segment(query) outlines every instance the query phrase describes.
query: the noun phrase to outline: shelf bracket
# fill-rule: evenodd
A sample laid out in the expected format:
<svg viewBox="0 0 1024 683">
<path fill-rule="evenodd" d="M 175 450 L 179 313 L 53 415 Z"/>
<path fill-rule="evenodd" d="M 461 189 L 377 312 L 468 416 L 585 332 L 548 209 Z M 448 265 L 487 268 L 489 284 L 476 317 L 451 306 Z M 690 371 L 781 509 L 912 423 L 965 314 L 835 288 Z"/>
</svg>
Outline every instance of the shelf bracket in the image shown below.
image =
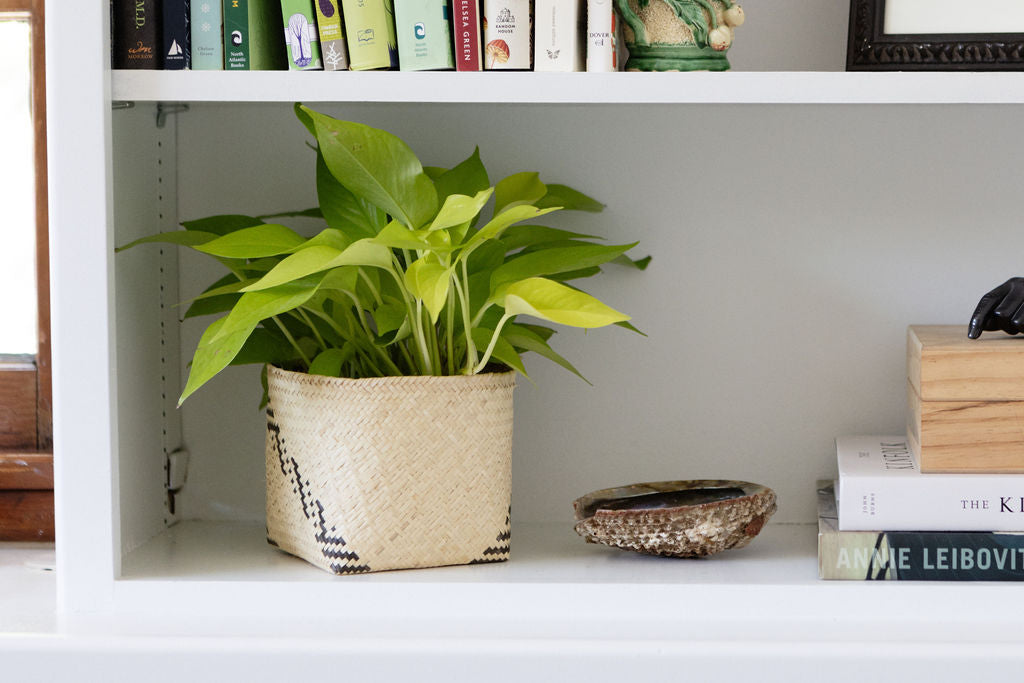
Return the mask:
<svg viewBox="0 0 1024 683">
<path fill-rule="evenodd" d="M 112 101 L 111 104 L 111 109 L 117 111 L 115 110 L 120 110 L 131 109 L 135 107 L 135 101 Z"/>
<path fill-rule="evenodd" d="M 176 495 L 185 485 L 187 478 L 187 472 L 189 461 L 189 451 L 182 449 L 177 449 L 166 456 L 167 460 L 165 465 L 167 477 L 166 487 L 168 500 L 168 509 L 171 515 L 175 515 L 175 499 Z"/>
<path fill-rule="evenodd" d="M 161 102 L 157 103 L 156 123 L 156 127 L 162 129 L 166 123 L 166 119 L 169 114 L 175 114 L 189 111 L 189 105 L 181 103 L 175 104 Z"/>
</svg>

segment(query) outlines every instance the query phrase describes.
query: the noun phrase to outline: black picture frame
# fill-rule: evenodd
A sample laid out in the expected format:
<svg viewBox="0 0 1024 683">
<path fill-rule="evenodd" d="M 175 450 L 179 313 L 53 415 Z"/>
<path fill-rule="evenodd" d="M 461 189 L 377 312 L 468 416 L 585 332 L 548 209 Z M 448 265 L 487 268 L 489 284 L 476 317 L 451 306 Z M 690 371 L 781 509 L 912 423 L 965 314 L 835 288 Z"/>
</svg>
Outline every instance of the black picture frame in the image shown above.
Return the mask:
<svg viewBox="0 0 1024 683">
<path fill-rule="evenodd" d="M 847 71 L 1005 71 L 1024 70 L 1024 33 L 917 34 L 884 34 L 885 0 L 851 0 L 847 62 Z"/>
</svg>

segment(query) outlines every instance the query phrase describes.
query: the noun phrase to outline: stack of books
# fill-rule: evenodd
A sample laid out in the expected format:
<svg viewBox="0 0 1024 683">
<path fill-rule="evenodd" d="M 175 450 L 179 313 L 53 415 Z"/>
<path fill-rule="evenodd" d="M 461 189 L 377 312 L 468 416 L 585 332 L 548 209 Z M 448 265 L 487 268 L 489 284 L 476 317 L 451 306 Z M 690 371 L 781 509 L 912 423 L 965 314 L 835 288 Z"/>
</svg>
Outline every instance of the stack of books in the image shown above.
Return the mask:
<svg viewBox="0 0 1024 683">
<path fill-rule="evenodd" d="M 274 70 L 455 70 L 618 71 L 616 22 L 611 0 L 112 0 L 112 66 L 118 69 Z"/>
<path fill-rule="evenodd" d="M 823 579 L 896 580 L 1024 580 L 1024 344 L 1003 334 L 968 341 L 965 326 L 918 326 L 908 329 L 907 360 L 908 427 L 906 435 L 837 438 L 836 447 L 839 480 L 818 483 L 819 575 Z"/>
</svg>

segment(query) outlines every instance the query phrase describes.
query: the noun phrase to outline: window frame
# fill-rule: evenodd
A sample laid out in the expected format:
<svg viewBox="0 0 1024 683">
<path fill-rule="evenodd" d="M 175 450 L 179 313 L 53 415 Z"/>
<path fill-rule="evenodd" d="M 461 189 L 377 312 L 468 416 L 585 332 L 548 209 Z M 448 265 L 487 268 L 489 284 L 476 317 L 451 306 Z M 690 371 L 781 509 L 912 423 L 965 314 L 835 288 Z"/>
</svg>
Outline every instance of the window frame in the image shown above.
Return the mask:
<svg viewBox="0 0 1024 683">
<path fill-rule="evenodd" d="M 0 541 L 53 540 L 52 377 L 51 365 L 49 259 L 46 130 L 44 0 L 0 0 L 0 14 L 25 15 L 30 25 L 34 151 L 36 255 L 36 286 L 38 342 L 36 356 L 0 356 L 0 411 L 6 418 L 0 436 Z"/>
</svg>

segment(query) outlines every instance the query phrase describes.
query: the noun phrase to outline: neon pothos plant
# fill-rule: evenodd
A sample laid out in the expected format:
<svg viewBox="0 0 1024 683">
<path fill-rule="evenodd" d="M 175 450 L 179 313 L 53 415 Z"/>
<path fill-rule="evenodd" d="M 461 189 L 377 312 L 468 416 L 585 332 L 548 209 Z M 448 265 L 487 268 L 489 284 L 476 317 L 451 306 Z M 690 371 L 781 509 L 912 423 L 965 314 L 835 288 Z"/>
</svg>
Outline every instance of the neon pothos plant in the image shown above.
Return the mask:
<svg viewBox="0 0 1024 683">
<path fill-rule="evenodd" d="M 449 375 L 478 373 L 504 365 L 526 375 L 520 355 L 532 350 L 579 375 L 575 367 L 549 346 L 552 328 L 519 320 L 522 316 L 584 329 L 616 324 L 632 329 L 626 316 L 565 282 L 594 275 L 609 261 L 644 269 L 648 259 L 633 262 L 624 253 L 636 244 L 601 245 L 592 236 L 525 223 L 562 209 L 601 211 L 602 204 L 566 186 L 541 183 L 537 173 L 517 173 L 492 186 L 477 151 L 452 169 L 425 168 L 407 145 L 396 136 L 362 124 L 340 121 L 296 104 L 296 115 L 316 139 L 316 187 L 320 206 L 306 211 L 259 217 L 220 215 L 183 223 L 184 230 L 149 236 L 121 248 L 156 242 L 178 244 L 215 257 L 230 272 L 193 300 L 184 317 L 223 313 L 201 335 L 181 402 L 230 364 L 267 363 L 315 374 L 356 378 L 393 375 Z M 310 239 L 269 218 L 304 216 L 323 218 L 327 226 Z"/>
</svg>

